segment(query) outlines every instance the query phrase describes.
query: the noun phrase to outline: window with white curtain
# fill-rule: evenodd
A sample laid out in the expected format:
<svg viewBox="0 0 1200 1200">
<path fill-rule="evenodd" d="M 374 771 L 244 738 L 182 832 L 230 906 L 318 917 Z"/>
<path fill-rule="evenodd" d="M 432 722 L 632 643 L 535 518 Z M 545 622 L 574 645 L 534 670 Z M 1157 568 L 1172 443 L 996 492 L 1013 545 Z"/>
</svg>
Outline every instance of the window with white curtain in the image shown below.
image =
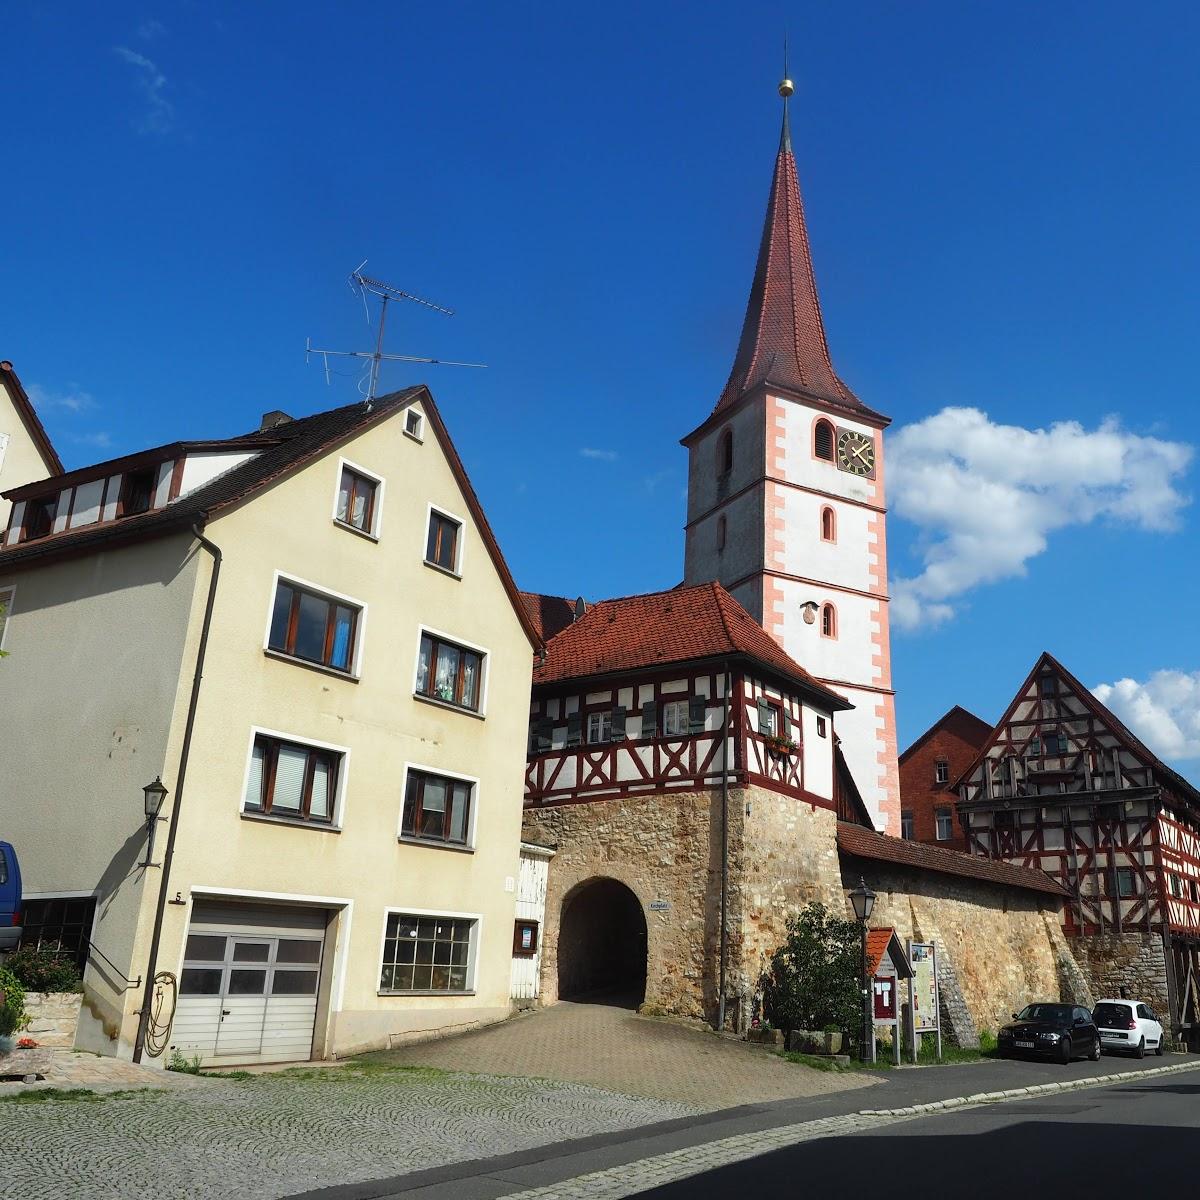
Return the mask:
<svg viewBox="0 0 1200 1200">
<path fill-rule="evenodd" d="M 284 740 L 259 733 L 255 739 L 245 794 L 244 811 L 305 821 L 329 824 L 333 820 L 338 777 L 343 755 L 337 752 Z"/>
</svg>

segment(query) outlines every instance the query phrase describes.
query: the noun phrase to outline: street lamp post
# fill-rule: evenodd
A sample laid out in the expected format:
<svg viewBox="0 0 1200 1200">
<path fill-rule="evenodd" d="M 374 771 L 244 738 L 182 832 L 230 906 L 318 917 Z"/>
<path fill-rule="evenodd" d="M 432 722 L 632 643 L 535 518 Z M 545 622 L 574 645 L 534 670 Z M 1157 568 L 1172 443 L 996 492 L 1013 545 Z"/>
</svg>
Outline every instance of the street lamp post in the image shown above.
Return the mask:
<svg viewBox="0 0 1200 1200">
<path fill-rule="evenodd" d="M 159 816 L 163 802 L 167 794 L 167 789 L 162 783 L 161 778 L 157 776 L 153 782 L 143 787 L 145 812 L 147 828 L 147 844 L 146 861 L 140 865 L 144 867 L 156 865 L 152 863 L 155 826 Z"/>
<path fill-rule="evenodd" d="M 859 886 L 848 893 L 855 915 L 860 923 L 861 933 L 862 1021 L 862 1034 L 861 1057 L 864 1062 L 870 1061 L 870 1045 L 873 1014 L 872 1007 L 871 985 L 868 976 L 867 945 L 868 922 L 871 916 L 877 895 L 865 883 L 864 879 L 860 876 Z"/>
</svg>

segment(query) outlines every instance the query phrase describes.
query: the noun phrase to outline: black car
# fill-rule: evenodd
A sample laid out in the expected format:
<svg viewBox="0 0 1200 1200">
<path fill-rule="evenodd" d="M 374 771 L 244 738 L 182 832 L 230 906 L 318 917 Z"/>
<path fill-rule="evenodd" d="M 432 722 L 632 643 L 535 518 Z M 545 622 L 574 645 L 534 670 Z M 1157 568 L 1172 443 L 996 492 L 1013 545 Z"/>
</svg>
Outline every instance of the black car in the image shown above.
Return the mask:
<svg viewBox="0 0 1200 1200">
<path fill-rule="evenodd" d="M 1089 1011 L 1085 1007 L 1058 1003 L 1034 1003 L 1013 1014 L 1014 1023 L 1004 1026 L 998 1034 L 998 1049 L 1001 1057 L 1014 1057 L 1024 1055 L 1038 1055 L 1052 1057 L 1063 1063 L 1085 1056 L 1096 1062 L 1101 1056 L 1101 1045 L 1099 1032 Z"/>
</svg>

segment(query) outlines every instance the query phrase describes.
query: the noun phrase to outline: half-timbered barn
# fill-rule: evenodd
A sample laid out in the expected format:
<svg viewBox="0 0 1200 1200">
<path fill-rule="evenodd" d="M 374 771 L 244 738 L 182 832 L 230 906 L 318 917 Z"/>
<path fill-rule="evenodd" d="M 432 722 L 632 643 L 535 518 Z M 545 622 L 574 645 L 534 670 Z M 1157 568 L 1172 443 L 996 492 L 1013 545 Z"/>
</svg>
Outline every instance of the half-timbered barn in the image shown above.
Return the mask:
<svg viewBox="0 0 1200 1200">
<path fill-rule="evenodd" d="M 842 906 L 835 845 L 839 801 L 852 820 L 867 817 L 836 749 L 832 720 L 849 702 L 811 678 L 718 583 L 706 584 L 575 607 L 576 619 L 551 638 L 534 678 L 526 784 L 525 838 L 557 849 L 549 885 L 542 994 L 545 1001 L 608 989 L 674 1012 L 713 1017 L 721 995 L 743 1002 L 755 984 L 762 960 L 780 941 L 787 917 L 811 898 Z M 721 925 L 726 931 L 726 988 L 721 992 Z M 527 597 L 528 609 L 556 611 L 546 598 Z"/>
<path fill-rule="evenodd" d="M 1050 654 L 1042 654 L 977 757 L 958 780 L 958 817 L 971 854 L 1042 869 L 1062 884 L 1069 898 L 1063 908 L 1063 927 L 1097 997 L 1124 994 L 1154 1002 L 1191 1041 L 1200 1033 L 1200 792 L 1158 758 Z"/>
</svg>

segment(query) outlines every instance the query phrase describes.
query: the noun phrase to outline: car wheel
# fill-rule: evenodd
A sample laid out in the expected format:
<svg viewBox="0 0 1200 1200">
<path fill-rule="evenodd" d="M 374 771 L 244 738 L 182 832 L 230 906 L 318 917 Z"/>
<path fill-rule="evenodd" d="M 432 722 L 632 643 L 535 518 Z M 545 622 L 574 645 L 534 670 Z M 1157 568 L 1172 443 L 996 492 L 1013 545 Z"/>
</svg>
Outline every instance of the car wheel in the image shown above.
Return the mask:
<svg viewBox="0 0 1200 1200">
<path fill-rule="evenodd" d="M 1090 1060 L 1094 1062 L 1100 1061 L 1101 1057 L 1101 1043 L 1098 1035 L 1094 1041 L 1089 1056 Z"/>
<path fill-rule="evenodd" d="M 1060 1043 L 1060 1061 L 1064 1064 L 1070 1064 L 1073 1058 L 1072 1051 L 1072 1041 L 1069 1034 L 1064 1037 Z"/>
<path fill-rule="evenodd" d="M 1159 1039 L 1155 1048 L 1155 1056 L 1162 1056 L 1164 1053 L 1164 1035 L 1160 1032 Z"/>
<path fill-rule="evenodd" d="M 1139 1059 L 1144 1059 L 1146 1050 L 1145 1038 L 1143 1036 L 1139 1042 L 1137 1049 L 1135 1051 L 1135 1057 Z"/>
</svg>

